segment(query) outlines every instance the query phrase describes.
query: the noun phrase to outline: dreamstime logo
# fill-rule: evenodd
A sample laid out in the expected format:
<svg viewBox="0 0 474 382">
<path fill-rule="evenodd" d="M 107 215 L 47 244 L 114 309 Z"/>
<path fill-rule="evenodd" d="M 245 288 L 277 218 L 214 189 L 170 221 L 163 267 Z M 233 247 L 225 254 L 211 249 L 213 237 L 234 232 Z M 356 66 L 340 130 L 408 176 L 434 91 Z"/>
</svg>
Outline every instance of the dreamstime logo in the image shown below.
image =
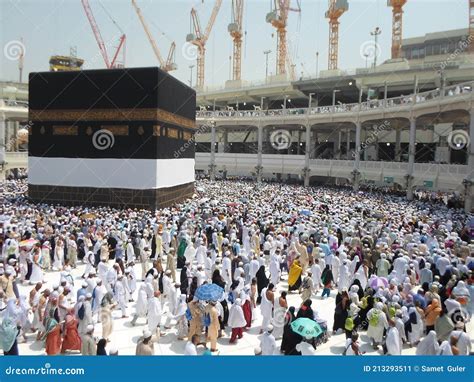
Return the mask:
<svg viewBox="0 0 474 382">
<path fill-rule="evenodd" d="M 286 314 L 286 310 L 284 309 L 278 309 L 274 312 L 274 316 L 272 321 L 272 325 L 275 327 L 282 327 L 288 324 L 289 318 Z"/>
<path fill-rule="evenodd" d="M 374 130 L 370 132 L 370 133 L 363 143 L 362 141 L 358 152 L 354 151 L 352 151 L 352 157 L 354 158 L 359 154 L 364 151 L 369 147 L 375 144 L 376 144 L 379 135 L 383 132 L 387 130 L 391 126 L 391 122 L 387 120 L 385 120 L 382 124 L 375 126 Z"/>
<path fill-rule="evenodd" d="M 287 149 L 290 147 L 291 143 L 291 134 L 288 130 L 280 129 L 272 132 L 270 137 L 270 141 L 273 148 L 277 150 L 282 150 Z"/>
<path fill-rule="evenodd" d="M 113 134 L 108 130 L 104 129 L 100 129 L 93 134 L 92 138 L 92 142 L 94 147 L 99 150 L 105 150 L 113 147 L 115 142 L 115 140 Z"/>
<path fill-rule="evenodd" d="M 469 135 L 466 131 L 462 130 L 454 130 L 448 135 L 447 139 L 449 147 L 453 149 L 454 150 L 461 150 L 468 146 L 470 142 L 470 138 Z"/>
<path fill-rule="evenodd" d="M 381 56 L 381 48 L 379 44 L 374 42 L 375 41 L 366 41 L 360 45 L 360 56 L 364 59 L 368 59 L 372 60 Z"/>
<path fill-rule="evenodd" d="M 25 55 L 25 47 L 23 43 L 21 41 L 17 40 L 10 40 L 4 47 L 4 56 L 9 60 L 14 61 L 19 59 L 20 57 Z"/>
<path fill-rule="evenodd" d="M 197 46 L 189 42 L 187 42 L 182 45 L 182 49 L 181 49 L 183 57 L 188 60 L 195 60 L 198 58 L 198 54 L 199 54 Z"/>
<path fill-rule="evenodd" d="M 465 323 L 469 321 L 470 317 L 469 313 L 468 313 L 467 309 L 462 306 L 459 308 L 455 308 L 448 311 L 448 316 L 450 317 L 454 324 L 461 322 Z"/>
</svg>

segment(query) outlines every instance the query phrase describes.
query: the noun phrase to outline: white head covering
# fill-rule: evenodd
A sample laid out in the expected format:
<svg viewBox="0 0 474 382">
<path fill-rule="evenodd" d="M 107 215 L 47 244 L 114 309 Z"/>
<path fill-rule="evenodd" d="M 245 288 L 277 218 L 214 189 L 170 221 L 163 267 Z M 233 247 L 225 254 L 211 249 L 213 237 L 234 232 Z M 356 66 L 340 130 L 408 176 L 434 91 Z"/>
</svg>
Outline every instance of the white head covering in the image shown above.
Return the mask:
<svg viewBox="0 0 474 382">
<path fill-rule="evenodd" d="M 426 337 L 422 339 L 420 343 L 418 345 L 416 351 L 416 355 L 437 355 L 439 352 L 439 346 L 437 340 L 436 332 L 432 329 L 427 335 Z"/>
</svg>

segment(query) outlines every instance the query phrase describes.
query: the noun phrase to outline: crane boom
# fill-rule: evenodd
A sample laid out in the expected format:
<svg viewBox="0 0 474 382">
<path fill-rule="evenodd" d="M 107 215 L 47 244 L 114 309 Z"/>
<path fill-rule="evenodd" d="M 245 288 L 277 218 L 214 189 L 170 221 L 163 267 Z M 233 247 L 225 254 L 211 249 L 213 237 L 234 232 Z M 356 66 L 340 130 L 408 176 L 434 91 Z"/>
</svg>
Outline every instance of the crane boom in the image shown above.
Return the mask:
<svg viewBox="0 0 474 382">
<path fill-rule="evenodd" d="M 222 0 L 216 0 L 209 20 L 205 30 L 204 34 L 202 34 L 199 18 L 195 9 L 191 8 L 192 33 L 188 34 L 186 38 L 187 42 L 188 42 L 196 46 L 198 50 L 197 65 L 197 87 L 204 87 L 205 65 L 205 46 L 208 39 L 213 26 L 222 3 Z"/>
<path fill-rule="evenodd" d="M 97 23 L 93 14 L 88 0 L 81 0 L 84 9 L 94 34 L 98 46 L 107 68 L 111 67 L 107 52 L 106 47 L 101 34 Z"/>
<path fill-rule="evenodd" d="M 202 35 L 201 30 L 199 18 L 197 14 L 197 12 L 193 7 L 191 10 L 191 18 L 192 20 L 194 33 L 197 39 L 201 40 L 202 39 Z"/>
<path fill-rule="evenodd" d="M 165 65 L 168 68 L 173 68 L 170 70 L 174 70 L 177 69 L 177 65 L 175 63 L 175 51 L 176 45 L 174 41 L 171 44 L 170 48 Z"/>
<path fill-rule="evenodd" d="M 241 80 L 241 60 L 242 38 L 242 30 L 243 12 L 244 0 L 232 0 L 232 5 L 231 22 L 228 26 L 228 30 L 230 34 L 233 39 L 233 47 L 232 80 Z"/>
<path fill-rule="evenodd" d="M 328 70 L 333 70 L 338 68 L 338 53 L 339 31 L 339 19 L 344 12 L 348 10 L 348 4 L 347 0 L 329 0 L 328 9 L 326 12 L 325 17 L 329 19 L 329 43 L 328 66 Z"/>
<path fill-rule="evenodd" d="M 277 29 L 277 75 L 286 75 L 287 71 L 286 67 L 288 62 L 287 57 L 288 53 L 286 31 L 287 22 L 289 11 L 301 12 L 301 9 L 299 1 L 297 2 L 298 6 L 297 8 L 293 8 L 290 6 L 291 0 L 274 0 L 274 8 L 271 12 L 267 14 L 266 19 L 267 22 Z M 291 71 L 291 66 L 287 69 Z"/>
<path fill-rule="evenodd" d="M 206 41 L 209 37 L 211 31 L 214 24 L 222 3 L 222 0 L 216 0 L 216 2 L 214 6 L 209 20 L 203 37 L 204 41 Z"/>
<path fill-rule="evenodd" d="M 143 28 L 151 45 L 155 55 L 157 58 L 161 67 L 165 67 L 165 62 L 156 43 L 146 22 L 141 11 L 136 2 L 136 0 L 132 0 L 132 4 L 135 10 Z"/>
<path fill-rule="evenodd" d="M 402 32 L 403 10 L 403 6 L 406 4 L 407 0 L 387 0 L 387 5 L 392 7 L 392 38 L 391 55 L 392 59 L 400 58 L 401 54 Z"/>
</svg>

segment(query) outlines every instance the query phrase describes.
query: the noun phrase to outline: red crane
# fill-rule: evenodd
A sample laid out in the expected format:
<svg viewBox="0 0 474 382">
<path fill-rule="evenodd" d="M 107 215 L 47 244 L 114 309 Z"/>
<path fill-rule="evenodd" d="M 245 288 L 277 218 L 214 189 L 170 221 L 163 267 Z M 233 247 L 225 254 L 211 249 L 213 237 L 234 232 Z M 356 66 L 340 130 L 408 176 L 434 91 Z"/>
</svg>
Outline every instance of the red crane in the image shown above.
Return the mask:
<svg viewBox="0 0 474 382">
<path fill-rule="evenodd" d="M 122 34 L 119 39 L 119 44 L 111 60 L 109 58 L 106 47 L 99 28 L 94 16 L 88 0 L 81 0 L 84 9 L 94 34 L 97 43 L 102 56 L 104 60 L 105 64 L 108 69 L 122 67 L 125 65 L 125 47 L 126 35 L 121 31 Z M 121 51 L 123 55 L 123 59 L 120 64 L 117 60 Z M 112 20 L 117 27 L 118 26 L 112 18 Z"/>
</svg>

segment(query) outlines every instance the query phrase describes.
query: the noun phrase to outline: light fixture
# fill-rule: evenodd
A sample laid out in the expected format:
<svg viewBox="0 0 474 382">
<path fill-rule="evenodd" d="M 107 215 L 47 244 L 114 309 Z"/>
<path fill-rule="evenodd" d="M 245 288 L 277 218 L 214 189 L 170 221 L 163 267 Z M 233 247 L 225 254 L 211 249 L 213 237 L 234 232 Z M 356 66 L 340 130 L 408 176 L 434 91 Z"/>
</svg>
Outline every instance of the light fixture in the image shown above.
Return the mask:
<svg viewBox="0 0 474 382">
<path fill-rule="evenodd" d="M 246 106 L 246 102 L 244 102 L 243 105 Z"/>
<path fill-rule="evenodd" d="M 386 145 L 389 146 L 390 146 L 390 142 L 387 142 Z"/>
<path fill-rule="evenodd" d="M 349 83 L 349 86 L 352 86 L 353 82 L 351 80 Z"/>
<path fill-rule="evenodd" d="M 291 103 L 291 99 L 287 99 L 289 100 L 287 101 Z"/>
</svg>

